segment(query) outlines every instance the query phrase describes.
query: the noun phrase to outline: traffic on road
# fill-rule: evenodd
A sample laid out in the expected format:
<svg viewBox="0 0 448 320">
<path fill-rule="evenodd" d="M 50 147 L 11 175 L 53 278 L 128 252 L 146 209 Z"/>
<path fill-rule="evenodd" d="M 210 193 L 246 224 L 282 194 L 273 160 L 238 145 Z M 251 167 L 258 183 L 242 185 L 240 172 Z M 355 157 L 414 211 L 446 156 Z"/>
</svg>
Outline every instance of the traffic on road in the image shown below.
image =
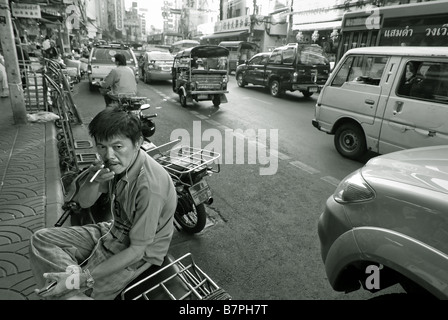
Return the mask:
<svg viewBox="0 0 448 320">
<path fill-rule="evenodd" d="M 227 104 L 217 107 L 210 101 L 195 101 L 182 109 L 179 96 L 173 93 L 171 81 L 152 81 L 150 85 L 140 82 L 138 86 L 138 96 L 148 96 L 152 111 L 157 113 L 156 123 L 157 132 L 152 138 L 155 144 L 162 144 L 174 139 L 181 139 L 184 144 L 219 152 L 220 174 L 209 177 L 208 182 L 214 194 L 214 202 L 206 206 L 207 222 L 203 231 L 195 235 L 194 239 L 182 232 L 176 233 L 170 250 L 176 254 L 182 252 L 187 245 L 202 267 L 213 272 L 213 278 L 236 299 L 371 299 L 400 296 L 411 287 L 417 292 L 415 284 L 401 281 L 403 275 L 399 275 L 384 288 L 381 287 L 381 259 L 369 262 L 363 260 L 363 269 L 357 283 L 368 290 L 357 290 L 347 293 L 337 292 L 338 286 L 328 282 L 326 269 L 320 247 L 321 238 L 317 228 L 320 215 L 324 212 L 327 201 L 345 178 L 362 167 L 371 159 L 378 157 L 376 153 L 367 153 L 364 158 L 356 161 L 343 157 L 334 150 L 326 137 L 318 133 L 311 123 L 319 96 L 309 98 L 298 92 L 285 92 L 281 98 L 271 96 L 263 86 L 241 87 L 236 76 L 230 76 L 227 86 Z M 84 105 L 84 101 L 101 99 L 98 93 L 81 92 L 83 86 L 81 82 L 78 105 Z M 81 112 L 86 122 L 104 107 L 99 104 L 97 108 L 84 108 Z M 384 271 L 384 277 L 389 277 L 390 273 Z"/>
</svg>

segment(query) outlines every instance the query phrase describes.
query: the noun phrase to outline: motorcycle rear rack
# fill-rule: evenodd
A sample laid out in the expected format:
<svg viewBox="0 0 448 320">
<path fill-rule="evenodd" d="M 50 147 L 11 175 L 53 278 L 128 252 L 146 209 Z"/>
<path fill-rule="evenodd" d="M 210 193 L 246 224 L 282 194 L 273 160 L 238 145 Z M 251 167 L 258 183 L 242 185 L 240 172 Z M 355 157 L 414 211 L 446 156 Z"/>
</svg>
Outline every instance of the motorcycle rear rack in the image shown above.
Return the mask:
<svg viewBox="0 0 448 320">
<path fill-rule="evenodd" d="M 168 300 L 230 300 L 231 296 L 222 289 L 204 272 L 195 264 L 191 253 L 188 253 L 183 256 L 162 267 L 162 268 L 128 287 L 120 293 L 120 297 L 124 300 L 164 300 L 168 297 Z M 162 275 L 162 280 L 159 279 Z"/>
<path fill-rule="evenodd" d="M 215 161 L 220 157 L 219 153 L 205 149 L 191 147 L 189 146 L 182 146 L 171 148 L 171 146 L 181 141 L 178 139 L 152 149 L 146 152 L 150 155 L 167 170 L 170 175 L 177 179 L 180 179 L 180 177 L 187 174 L 191 176 L 192 172 L 197 172 L 205 169 L 217 173 L 220 171 L 220 164 Z M 217 164 L 217 169 L 213 166 Z"/>
</svg>

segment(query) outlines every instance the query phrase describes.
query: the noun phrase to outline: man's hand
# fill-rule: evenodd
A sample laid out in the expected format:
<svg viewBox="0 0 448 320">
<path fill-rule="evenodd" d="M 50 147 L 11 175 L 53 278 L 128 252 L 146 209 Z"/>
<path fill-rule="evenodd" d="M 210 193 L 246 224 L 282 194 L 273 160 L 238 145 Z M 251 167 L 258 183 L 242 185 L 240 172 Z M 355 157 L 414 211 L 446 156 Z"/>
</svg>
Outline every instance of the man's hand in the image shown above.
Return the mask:
<svg viewBox="0 0 448 320">
<path fill-rule="evenodd" d="M 63 272 L 59 273 L 46 273 L 42 275 L 47 279 L 46 287 L 39 289 L 35 289 L 35 291 L 39 296 L 47 298 L 51 298 L 66 297 L 78 294 L 86 289 L 86 284 L 87 276 L 83 273 L 78 273 Z M 76 279 L 67 279 L 70 278 L 76 277 Z"/>
<path fill-rule="evenodd" d="M 89 181 L 92 183 L 95 182 L 99 182 L 99 183 L 107 181 L 113 179 L 115 175 L 115 173 L 108 168 L 105 168 L 103 162 L 97 160 L 89 167 L 90 175 Z"/>
</svg>

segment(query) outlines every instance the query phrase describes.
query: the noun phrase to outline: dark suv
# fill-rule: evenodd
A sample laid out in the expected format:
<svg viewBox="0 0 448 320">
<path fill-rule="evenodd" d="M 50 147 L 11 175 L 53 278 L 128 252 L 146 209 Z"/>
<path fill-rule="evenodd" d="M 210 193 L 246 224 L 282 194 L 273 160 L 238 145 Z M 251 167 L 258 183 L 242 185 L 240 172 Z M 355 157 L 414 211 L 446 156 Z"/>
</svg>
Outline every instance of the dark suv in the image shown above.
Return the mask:
<svg viewBox="0 0 448 320">
<path fill-rule="evenodd" d="M 279 96 L 286 91 L 294 91 L 298 90 L 306 97 L 310 97 L 314 92 L 319 92 L 329 76 L 330 72 L 330 64 L 321 47 L 317 45 L 301 45 L 296 43 L 292 43 L 275 49 L 271 53 L 266 64 L 257 66 L 257 77 L 251 77 L 246 64 L 238 66 L 236 73 L 236 78 L 239 86 L 242 87 L 249 83 L 265 86 L 269 88 L 272 96 Z"/>
</svg>

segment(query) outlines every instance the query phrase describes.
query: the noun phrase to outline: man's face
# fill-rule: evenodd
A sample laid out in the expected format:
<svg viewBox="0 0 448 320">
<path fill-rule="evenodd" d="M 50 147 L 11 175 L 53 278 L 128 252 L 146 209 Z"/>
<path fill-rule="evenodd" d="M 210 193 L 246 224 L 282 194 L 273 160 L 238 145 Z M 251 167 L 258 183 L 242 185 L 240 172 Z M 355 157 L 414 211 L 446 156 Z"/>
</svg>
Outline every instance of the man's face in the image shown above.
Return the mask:
<svg viewBox="0 0 448 320">
<path fill-rule="evenodd" d="M 117 174 L 124 172 L 130 165 L 134 159 L 139 149 L 139 145 L 134 145 L 130 139 L 122 135 L 118 136 L 106 141 L 96 141 L 97 150 L 99 154 L 104 162 L 105 166 Z"/>
</svg>

